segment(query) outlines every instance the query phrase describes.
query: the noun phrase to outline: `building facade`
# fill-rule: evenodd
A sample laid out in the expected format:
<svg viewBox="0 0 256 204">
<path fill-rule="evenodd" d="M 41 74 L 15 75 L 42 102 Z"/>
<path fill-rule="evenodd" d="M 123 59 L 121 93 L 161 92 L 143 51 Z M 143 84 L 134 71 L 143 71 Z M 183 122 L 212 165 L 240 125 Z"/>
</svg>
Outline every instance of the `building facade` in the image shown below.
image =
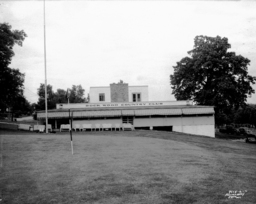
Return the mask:
<svg viewBox="0 0 256 204">
<path fill-rule="evenodd" d="M 148 86 L 128 86 L 128 83 L 123 83 L 121 80 L 118 84 L 114 83 L 110 84 L 110 86 L 102 87 L 90 87 L 90 94 L 89 92 L 90 98 L 90 103 L 98 103 L 119 102 L 141 102 L 148 101 Z"/>
<path fill-rule="evenodd" d="M 215 137 L 214 107 L 208 106 L 199 106 L 195 105 L 190 101 L 148 101 L 148 86 L 129 86 L 125 83 L 120 83 L 116 84 L 112 84 L 108 87 L 91 87 L 90 92 L 90 103 L 83 103 L 57 104 L 56 109 L 48 111 L 48 121 L 56 130 L 63 124 L 72 124 L 73 127 L 78 126 L 89 125 L 93 127 L 102 126 L 107 124 L 113 127 L 117 125 L 121 126 L 124 124 L 129 123 L 136 129 L 163 130 L 179 132 L 206 136 Z M 37 118 L 43 121 L 45 118 L 45 113 L 42 111 L 37 113 Z"/>
</svg>

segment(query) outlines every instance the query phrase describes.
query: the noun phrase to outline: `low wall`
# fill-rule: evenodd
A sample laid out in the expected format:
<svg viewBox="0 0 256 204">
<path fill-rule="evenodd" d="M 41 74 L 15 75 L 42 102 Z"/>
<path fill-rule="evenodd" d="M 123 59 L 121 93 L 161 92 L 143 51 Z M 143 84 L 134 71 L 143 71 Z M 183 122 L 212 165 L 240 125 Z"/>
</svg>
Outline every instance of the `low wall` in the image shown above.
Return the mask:
<svg viewBox="0 0 256 204">
<path fill-rule="evenodd" d="M 29 130 L 27 131 L 33 130 L 33 125 L 25 124 L 19 124 L 18 127 L 19 130 Z"/>
<path fill-rule="evenodd" d="M 192 125 L 194 126 L 190 125 L 192 126 L 173 126 L 173 131 L 178 132 L 190 134 L 200 135 L 204 136 L 215 137 L 215 126 L 213 125 Z"/>
<path fill-rule="evenodd" d="M 41 127 L 42 128 L 45 129 L 45 125 L 40 125 L 28 124 L 24 124 L 12 123 L 0 122 L 0 129 L 3 129 L 18 130 L 35 131 L 39 131 Z M 52 130 L 52 128 L 50 124 L 48 125 L 48 129 Z"/>
<path fill-rule="evenodd" d="M 19 128 L 18 124 L 12 123 L 0 122 L 0 129 L 5 129 L 18 130 L 18 126 Z"/>
<path fill-rule="evenodd" d="M 212 116 L 197 116 L 193 117 L 184 117 L 164 118 L 135 118 L 134 121 L 134 127 L 150 127 L 168 126 L 172 126 L 173 128 L 172 130 L 176 132 L 180 132 L 190 134 L 200 135 L 204 136 L 215 137 L 215 128 L 214 117 Z"/>
</svg>

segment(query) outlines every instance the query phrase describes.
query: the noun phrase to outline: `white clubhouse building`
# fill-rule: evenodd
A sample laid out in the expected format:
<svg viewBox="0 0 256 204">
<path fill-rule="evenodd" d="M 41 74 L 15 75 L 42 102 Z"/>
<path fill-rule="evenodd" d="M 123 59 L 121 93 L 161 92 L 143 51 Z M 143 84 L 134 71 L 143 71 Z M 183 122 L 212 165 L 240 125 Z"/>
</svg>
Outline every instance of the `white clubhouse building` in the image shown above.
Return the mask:
<svg viewBox="0 0 256 204">
<path fill-rule="evenodd" d="M 91 127 L 104 126 L 104 124 L 108 124 L 114 128 L 117 125 L 121 126 L 124 124 L 130 123 L 135 129 L 166 130 L 207 136 L 214 137 L 215 135 L 214 108 L 211 106 L 201 106 L 193 105 L 191 101 L 148 101 L 148 86 L 127 86 L 129 84 L 120 82 L 116 84 L 111 84 L 107 87 L 90 87 L 90 103 L 80 103 L 58 104 L 55 110 L 48 110 L 48 120 L 54 129 L 58 129 L 63 124 L 69 124 L 72 117 L 72 126 L 77 127 L 85 125 L 90 125 Z M 37 113 L 37 118 L 40 120 L 45 120 L 45 111 L 41 111 Z"/>
</svg>

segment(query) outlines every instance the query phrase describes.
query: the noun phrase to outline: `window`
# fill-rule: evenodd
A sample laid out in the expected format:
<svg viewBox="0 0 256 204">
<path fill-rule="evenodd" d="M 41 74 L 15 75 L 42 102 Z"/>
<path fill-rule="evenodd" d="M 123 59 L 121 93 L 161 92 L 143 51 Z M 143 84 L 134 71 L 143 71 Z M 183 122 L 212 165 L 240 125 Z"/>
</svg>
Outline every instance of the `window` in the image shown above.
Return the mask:
<svg viewBox="0 0 256 204">
<path fill-rule="evenodd" d="M 100 93 L 99 96 L 99 101 L 105 101 L 105 94 L 104 93 Z"/>
<path fill-rule="evenodd" d="M 133 93 L 132 96 L 132 101 L 135 102 L 141 102 L 141 93 Z"/>
</svg>

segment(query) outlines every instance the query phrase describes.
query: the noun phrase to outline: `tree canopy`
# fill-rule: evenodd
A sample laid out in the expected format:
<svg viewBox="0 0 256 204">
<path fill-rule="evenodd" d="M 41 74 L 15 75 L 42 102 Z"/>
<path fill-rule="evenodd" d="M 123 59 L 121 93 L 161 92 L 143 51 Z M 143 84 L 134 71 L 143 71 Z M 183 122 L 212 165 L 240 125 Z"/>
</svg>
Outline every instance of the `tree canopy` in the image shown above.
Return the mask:
<svg viewBox="0 0 256 204">
<path fill-rule="evenodd" d="M 228 52 L 228 49 L 232 47 L 228 42 L 227 38 L 223 38 L 219 36 L 213 37 L 204 36 L 200 35 L 195 37 L 194 42 L 194 48 L 188 52 L 189 56 L 182 58 L 174 67 L 174 73 L 170 77 L 173 93 L 177 100 L 192 100 L 201 105 L 208 105 L 215 106 L 215 110 L 217 114 L 228 114 L 231 110 L 236 110 L 240 107 L 246 104 L 247 97 L 255 92 L 250 85 L 255 84 L 256 78 L 248 74 L 248 68 L 250 60 L 240 55 L 238 55 L 234 52 Z"/>
<path fill-rule="evenodd" d="M 27 37 L 26 33 L 22 30 L 21 31 L 15 30 L 10 30 L 13 28 L 7 23 L 0 23 L 0 49 L 1 47 L 0 54 L 0 60 L 1 68 L 5 68 L 8 67 L 11 62 L 11 60 L 14 55 L 13 46 L 16 44 L 20 46 L 22 46 L 23 40 L 24 42 L 25 37 Z"/>
<path fill-rule="evenodd" d="M 81 85 L 73 85 L 71 89 L 64 90 L 62 89 L 57 89 L 56 93 L 55 91 L 54 93 L 53 88 L 49 83 L 47 86 L 47 101 L 48 109 L 55 109 L 57 103 L 83 103 L 88 101 L 84 98 L 84 94 L 85 90 L 84 90 Z M 38 95 L 39 97 L 38 102 L 36 108 L 38 110 L 45 110 L 45 85 L 41 83 L 39 88 L 38 89 Z"/>
<path fill-rule="evenodd" d="M 56 107 L 56 105 L 55 94 L 51 85 L 49 83 L 47 86 L 47 108 L 50 109 L 55 109 Z M 39 89 L 38 87 L 38 92 L 37 92 L 39 97 L 38 102 L 36 108 L 37 109 L 41 110 L 45 110 L 45 84 L 42 84 L 41 82 Z"/>
<path fill-rule="evenodd" d="M 9 66 L 14 55 L 13 47 L 17 44 L 17 45 L 21 46 L 26 36 L 27 37 L 26 33 L 22 29 L 21 31 L 17 30 L 12 30 L 12 27 L 7 23 L 0 23 L 0 85 L 1 89 L 0 94 L 0 108 L 3 113 L 7 108 L 13 111 L 19 102 L 24 104 L 28 103 L 23 101 L 26 100 L 23 94 L 24 84 L 23 86 L 25 75 L 18 70 L 20 69 L 11 69 Z"/>
<path fill-rule="evenodd" d="M 253 105 L 249 104 L 249 105 L 243 108 L 241 108 L 237 111 L 236 112 L 234 115 L 234 122 L 240 124 L 250 124 L 255 126 L 256 128 L 256 105 Z"/>
<path fill-rule="evenodd" d="M 85 90 L 83 89 L 81 85 L 73 85 L 71 89 L 69 89 L 69 102 L 72 103 L 82 103 L 86 102 L 85 97 L 84 99 L 84 94 Z"/>
</svg>

